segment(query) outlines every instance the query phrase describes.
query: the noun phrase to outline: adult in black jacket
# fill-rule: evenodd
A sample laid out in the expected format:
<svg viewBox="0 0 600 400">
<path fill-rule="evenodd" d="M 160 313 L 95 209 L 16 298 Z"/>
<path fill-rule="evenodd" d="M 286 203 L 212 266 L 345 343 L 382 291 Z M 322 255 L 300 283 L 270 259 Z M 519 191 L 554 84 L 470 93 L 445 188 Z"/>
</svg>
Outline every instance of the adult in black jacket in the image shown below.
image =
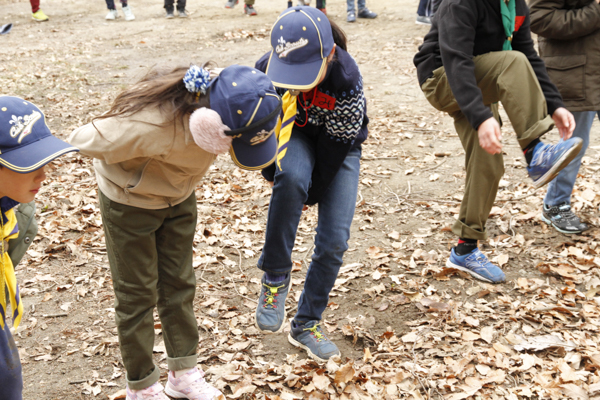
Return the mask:
<svg viewBox="0 0 600 400">
<path fill-rule="evenodd" d="M 560 94 L 548 77 L 544 64 L 535 51 L 530 33 L 529 13 L 525 0 L 443 0 L 432 21 L 432 27 L 414 59 L 421 87 L 427 99 L 435 108 L 451 115 L 465 151 L 466 180 L 465 189 L 458 220 L 453 227 L 453 232 L 459 236 L 459 243 L 451 252 L 447 266 L 464 270 L 479 279 L 495 283 L 504 281 L 505 276 L 501 269 L 489 262 L 487 258 L 477 247 L 477 240 L 488 239 L 485 225 L 497 193 L 498 184 L 504 173 L 500 126 L 497 102 L 502 102 L 515 131 L 528 165 L 527 170 L 536 187 L 546 184 L 577 155 L 581 146 L 581 138 L 569 139 L 575 126 L 573 116 L 564 108 Z M 564 141 L 554 146 L 540 142 L 539 137 L 551 130 L 555 123 Z"/>
</svg>

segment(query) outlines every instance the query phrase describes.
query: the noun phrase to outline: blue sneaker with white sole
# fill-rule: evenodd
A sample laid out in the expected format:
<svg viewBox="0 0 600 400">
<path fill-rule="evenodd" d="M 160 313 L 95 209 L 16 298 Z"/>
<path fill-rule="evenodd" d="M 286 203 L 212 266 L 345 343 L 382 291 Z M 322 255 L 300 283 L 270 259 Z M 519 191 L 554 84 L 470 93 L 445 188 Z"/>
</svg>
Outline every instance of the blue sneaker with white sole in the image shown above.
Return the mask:
<svg viewBox="0 0 600 400">
<path fill-rule="evenodd" d="M 575 137 L 562 141 L 555 145 L 547 144 L 541 142 L 537 144 L 533 151 L 532 160 L 526 170 L 533 181 L 535 187 L 538 188 L 552 181 L 560 171 L 568 165 L 578 154 L 581 149 L 583 141 L 581 138 Z"/>
<path fill-rule="evenodd" d="M 291 279 L 291 274 L 287 273 L 287 278 L 283 281 L 275 283 L 266 280 L 266 274 L 263 274 L 261 281 L 261 291 L 255 315 L 255 325 L 262 333 L 280 333 L 283 329 L 283 323 L 286 317 L 285 302 L 287 296 L 290 289 Z"/>
<path fill-rule="evenodd" d="M 455 248 L 452 248 L 450 256 L 446 263 L 447 267 L 461 270 L 467 272 L 477 279 L 491 283 L 500 283 L 505 281 L 505 274 L 499 267 L 491 263 L 488 259 L 478 248 L 467 254 L 461 256 L 456 254 Z"/>
<path fill-rule="evenodd" d="M 332 342 L 329 339 L 322 330 L 319 321 L 309 321 L 303 324 L 297 324 L 295 321 L 291 321 L 291 330 L 288 336 L 288 341 L 295 346 L 306 350 L 309 357 L 314 360 L 325 364 L 331 357 L 340 355 L 340 352 L 337 346 Z"/>
</svg>

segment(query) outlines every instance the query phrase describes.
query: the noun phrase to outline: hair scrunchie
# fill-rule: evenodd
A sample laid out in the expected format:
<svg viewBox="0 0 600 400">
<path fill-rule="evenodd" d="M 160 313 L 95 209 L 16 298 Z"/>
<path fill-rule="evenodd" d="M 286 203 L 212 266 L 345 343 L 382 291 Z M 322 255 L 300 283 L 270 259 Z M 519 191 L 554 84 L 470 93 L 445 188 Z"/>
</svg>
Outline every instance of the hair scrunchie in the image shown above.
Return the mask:
<svg viewBox="0 0 600 400">
<path fill-rule="evenodd" d="M 206 94 L 206 93 L 210 78 L 210 75 L 208 71 L 195 65 L 191 65 L 184 76 L 183 81 L 187 90 L 192 93 L 199 93 Z"/>
</svg>

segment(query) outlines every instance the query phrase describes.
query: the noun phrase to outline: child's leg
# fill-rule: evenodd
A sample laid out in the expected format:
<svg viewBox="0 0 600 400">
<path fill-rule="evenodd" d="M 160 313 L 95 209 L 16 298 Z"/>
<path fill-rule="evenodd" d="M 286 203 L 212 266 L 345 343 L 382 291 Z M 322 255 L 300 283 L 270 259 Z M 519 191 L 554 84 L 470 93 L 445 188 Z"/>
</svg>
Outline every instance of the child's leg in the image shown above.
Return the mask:
<svg viewBox="0 0 600 400">
<path fill-rule="evenodd" d="M 111 10 L 116 10 L 116 9 L 115 5 L 114 0 L 106 0 L 106 4 L 108 9 Z"/>
<path fill-rule="evenodd" d="M 127 383 L 129 388 L 135 390 L 145 389 L 157 382 L 160 376 L 160 371 L 154 364 L 152 354 L 154 343 L 154 324 L 153 311 L 158 299 L 157 286 L 159 278 L 157 262 L 158 258 L 155 233 L 161 226 L 166 215 L 165 210 L 150 210 L 123 205 L 112 201 L 99 191 L 100 208 L 104 227 L 107 251 L 115 293 L 115 302 L 116 320 L 123 363 L 127 372 Z"/>
<path fill-rule="evenodd" d="M 308 197 L 308 192 L 311 182 L 311 177 L 315 161 L 315 153 L 314 144 L 301 133 L 293 132 L 290 139 L 285 157 L 281 161 L 282 169 L 277 168 L 275 176 L 274 185 L 268 212 L 265 243 L 262 253 L 258 262 L 258 268 L 264 271 L 276 275 L 286 274 L 292 271 L 291 255 L 303 206 Z"/>
<path fill-rule="evenodd" d="M 350 235 L 350 228 L 354 215 L 357 194 L 360 164 L 360 149 L 355 149 L 350 152 L 324 196 L 318 203 L 318 222 L 314 253 L 307 274 L 303 291 L 298 304 L 298 310 L 294 320 L 301 323 L 313 320 L 319 321 L 327 305 L 330 292 L 334 284 L 343 261 L 343 256 L 348 247 L 348 242 Z"/>
<path fill-rule="evenodd" d="M 171 14 L 174 10 L 174 0 L 164 0 L 164 7 L 167 12 L 171 12 Z"/>
<path fill-rule="evenodd" d="M 40 0 L 30 0 L 31 7 L 32 9 L 32 13 L 36 13 L 40 8 Z"/>
<path fill-rule="evenodd" d="M 128 5 L 128 1 L 126 0 L 120 0 L 122 7 L 127 7 Z"/>
<path fill-rule="evenodd" d="M 177 9 L 179 12 L 184 11 L 185 11 L 186 5 L 186 0 L 178 0 L 177 3 Z"/>
<path fill-rule="evenodd" d="M 4 400 L 22 400 L 23 381 L 22 376 L 22 370 L 17 347 L 11 334 L 9 326 L 6 323 L 3 330 L 0 326 L 0 397 Z"/>
<path fill-rule="evenodd" d="M 581 163 L 583 157 L 589 144 L 590 131 L 597 112 L 593 111 L 588 111 L 584 112 L 573 112 L 576 124 L 575 129 L 573 133 L 573 137 L 580 137 L 583 141 L 582 147 L 578 155 L 571 162 L 567 167 L 565 167 L 553 181 L 549 183 L 546 196 L 543 203 L 551 207 L 571 203 L 571 196 Z"/>
<path fill-rule="evenodd" d="M 195 194 L 192 193 L 188 199 L 181 203 L 170 208 L 168 214 L 163 223 L 156 233 L 156 244 L 158 255 L 158 300 L 157 307 L 161 322 L 168 357 L 167 361 L 169 370 L 176 371 L 192 368 L 196 366 L 197 362 L 196 352 L 199 338 L 197 324 L 193 309 L 196 281 L 193 268 L 193 240 L 196 228 L 197 216 L 197 204 Z"/>
<path fill-rule="evenodd" d="M 461 110 L 450 114 L 454 119 L 455 128 L 465 151 L 465 166 L 466 174 L 464 195 L 461 203 L 459 216 L 452 229 L 455 234 L 464 239 L 487 240 L 486 223 L 497 193 L 499 182 L 504 173 L 503 157 L 501 153 L 493 155 L 486 152 L 479 144 L 477 131 L 471 126 Z M 497 105 L 492 105 L 492 110 L 497 120 L 499 120 Z"/>
</svg>

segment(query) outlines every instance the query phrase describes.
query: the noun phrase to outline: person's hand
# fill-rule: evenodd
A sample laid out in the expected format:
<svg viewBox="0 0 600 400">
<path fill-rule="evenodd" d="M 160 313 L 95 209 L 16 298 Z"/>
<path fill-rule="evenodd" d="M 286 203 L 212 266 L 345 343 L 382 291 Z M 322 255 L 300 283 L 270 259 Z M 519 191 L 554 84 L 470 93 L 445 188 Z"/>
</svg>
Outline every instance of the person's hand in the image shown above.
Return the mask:
<svg viewBox="0 0 600 400">
<path fill-rule="evenodd" d="M 501 142 L 502 136 L 499 123 L 493 117 L 488 119 L 481 123 L 477 130 L 480 145 L 484 150 L 490 154 L 497 154 L 502 152 L 502 146 Z"/>
<path fill-rule="evenodd" d="M 554 121 L 557 128 L 558 128 L 561 139 L 566 140 L 570 138 L 575 128 L 576 123 L 573 116 L 566 108 L 560 107 L 553 112 L 552 118 Z"/>
<path fill-rule="evenodd" d="M 274 184 L 274 182 L 272 181 L 267 181 L 270 187 L 273 188 Z"/>
</svg>

